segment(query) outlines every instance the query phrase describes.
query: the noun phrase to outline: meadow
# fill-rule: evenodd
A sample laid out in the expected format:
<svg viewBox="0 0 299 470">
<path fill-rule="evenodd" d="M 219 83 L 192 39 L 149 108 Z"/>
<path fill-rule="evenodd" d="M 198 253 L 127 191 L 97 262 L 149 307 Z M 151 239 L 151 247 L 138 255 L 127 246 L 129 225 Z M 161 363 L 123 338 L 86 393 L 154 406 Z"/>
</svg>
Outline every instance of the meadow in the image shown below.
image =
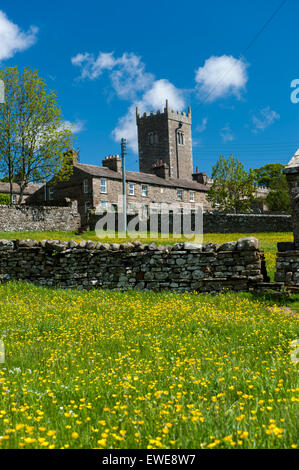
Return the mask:
<svg viewBox="0 0 299 470">
<path fill-rule="evenodd" d="M 298 448 L 298 365 L 291 361 L 292 342 L 299 337 L 299 318 L 284 307 L 254 298 L 248 294 L 223 293 L 216 296 L 172 293 L 59 290 L 38 287 L 24 283 L 12 282 L 0 286 L 0 334 L 5 346 L 5 362 L 0 365 L 0 448 L 200 448 Z"/>
</svg>

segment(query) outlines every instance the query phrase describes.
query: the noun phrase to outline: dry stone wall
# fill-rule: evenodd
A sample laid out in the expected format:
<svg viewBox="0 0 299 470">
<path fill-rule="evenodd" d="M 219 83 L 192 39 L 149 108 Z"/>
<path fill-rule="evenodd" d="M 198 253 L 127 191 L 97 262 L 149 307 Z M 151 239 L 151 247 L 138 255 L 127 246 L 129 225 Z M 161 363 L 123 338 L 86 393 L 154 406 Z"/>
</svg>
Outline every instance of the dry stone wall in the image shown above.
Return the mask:
<svg viewBox="0 0 299 470">
<path fill-rule="evenodd" d="M 299 250 L 295 248 L 295 243 L 285 243 L 281 242 L 277 244 L 278 246 L 278 251 L 276 257 L 276 263 L 275 282 L 282 282 L 288 286 L 299 286 Z"/>
<path fill-rule="evenodd" d="M 65 242 L 50 240 L 38 242 L 33 240 L 0 240 L 0 281 L 17 280 L 27 281 L 46 286 L 87 289 L 94 287 L 98 288 L 126 290 L 132 288 L 142 290 L 153 290 L 172 289 L 180 292 L 185 291 L 212 292 L 225 288 L 237 291 L 245 291 L 262 282 L 265 276 L 264 254 L 259 248 L 259 241 L 253 237 L 239 239 L 237 242 L 230 242 L 220 245 L 209 243 L 202 246 L 190 243 L 180 243 L 170 246 L 144 245 L 139 241 L 120 244 L 94 243 L 90 241 L 77 243 L 73 241 Z"/>
<path fill-rule="evenodd" d="M 75 231 L 81 226 L 81 220 L 77 208 L 77 202 L 73 200 L 70 205 L 65 207 L 47 206 L 30 206 L 26 205 L 14 206 L 0 205 L 0 232 L 19 231 Z"/>
</svg>

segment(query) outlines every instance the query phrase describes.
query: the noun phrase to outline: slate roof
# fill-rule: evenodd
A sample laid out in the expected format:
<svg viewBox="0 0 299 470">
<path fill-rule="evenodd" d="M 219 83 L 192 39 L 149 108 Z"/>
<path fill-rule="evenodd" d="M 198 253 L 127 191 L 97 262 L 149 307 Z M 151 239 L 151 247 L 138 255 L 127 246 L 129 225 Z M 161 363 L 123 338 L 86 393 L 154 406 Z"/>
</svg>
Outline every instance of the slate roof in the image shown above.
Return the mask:
<svg viewBox="0 0 299 470">
<path fill-rule="evenodd" d="M 29 183 L 27 187 L 25 189 L 23 194 L 26 195 L 30 195 L 37 191 L 39 188 L 43 186 L 43 184 L 41 183 Z M 7 182 L 0 182 L 0 193 L 4 193 L 9 194 L 10 192 L 10 184 Z M 20 192 L 20 188 L 18 184 L 14 183 L 13 184 L 13 193 L 15 194 L 19 194 Z"/>
<path fill-rule="evenodd" d="M 190 181 L 186 180 L 172 178 L 168 180 L 149 173 L 136 172 L 130 171 L 126 171 L 126 181 L 170 187 L 181 188 L 206 192 L 210 189 L 210 185 L 204 185 L 191 180 Z M 79 163 L 75 162 L 74 166 L 83 171 L 95 177 L 108 178 L 118 180 L 122 180 L 122 174 L 108 168 L 101 166 L 92 165 Z"/>
</svg>

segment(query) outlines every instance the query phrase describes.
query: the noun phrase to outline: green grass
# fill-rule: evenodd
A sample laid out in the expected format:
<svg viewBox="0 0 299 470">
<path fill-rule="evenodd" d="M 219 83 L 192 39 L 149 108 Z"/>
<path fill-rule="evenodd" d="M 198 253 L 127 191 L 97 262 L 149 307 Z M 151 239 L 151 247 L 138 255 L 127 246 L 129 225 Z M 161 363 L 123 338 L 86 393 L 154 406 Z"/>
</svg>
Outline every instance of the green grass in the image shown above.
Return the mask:
<svg viewBox="0 0 299 470">
<path fill-rule="evenodd" d="M 245 294 L 226 293 L 214 296 L 190 294 L 97 291 L 58 290 L 36 287 L 30 284 L 13 282 L 0 286 L 0 336 L 5 341 L 6 361 L 0 366 L 0 448 L 9 448 L 288 448 L 298 446 L 298 367 L 291 360 L 291 342 L 299 337 L 298 319 L 271 302 L 263 302 Z"/>
<path fill-rule="evenodd" d="M 284 241 L 293 241 L 293 233 L 267 233 L 263 232 L 252 234 L 249 233 L 245 234 L 238 233 L 222 234 L 204 234 L 203 239 L 203 243 L 214 242 L 221 244 L 225 242 L 252 235 L 260 239 L 261 247 L 265 252 L 266 262 L 268 273 L 272 281 L 274 280 L 275 264 L 277 248 L 277 242 Z M 86 240 L 99 241 L 111 243 L 116 242 L 120 243 L 129 240 L 129 238 L 116 238 L 106 237 L 98 238 L 94 230 L 79 235 L 74 232 L 4 232 L 0 233 L 0 238 L 9 239 L 23 238 L 25 239 L 29 238 L 37 240 L 50 239 L 59 239 L 65 241 L 72 239 L 76 241 Z M 140 240 L 144 243 L 150 243 L 155 240 L 159 244 L 172 244 L 181 240 L 185 241 L 187 240 L 179 237 L 175 238 L 147 238 L 146 236 Z"/>
</svg>

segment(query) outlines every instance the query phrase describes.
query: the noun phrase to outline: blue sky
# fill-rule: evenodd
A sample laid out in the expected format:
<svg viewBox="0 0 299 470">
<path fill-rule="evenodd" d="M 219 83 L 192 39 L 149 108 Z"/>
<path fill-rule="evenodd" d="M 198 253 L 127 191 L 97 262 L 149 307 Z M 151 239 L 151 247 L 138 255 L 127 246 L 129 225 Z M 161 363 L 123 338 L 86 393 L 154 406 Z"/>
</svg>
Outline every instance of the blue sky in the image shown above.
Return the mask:
<svg viewBox="0 0 299 470">
<path fill-rule="evenodd" d="M 209 174 L 219 155 L 232 153 L 242 161 L 246 168 L 255 168 L 271 162 L 287 163 L 299 146 L 299 105 L 291 102 L 291 82 L 299 77 L 298 19 L 299 1 L 288 0 L 248 49 L 250 44 L 280 4 L 282 0 L 218 0 L 202 1 L 152 0 L 148 3 L 137 1 L 54 1 L 46 4 L 33 0 L 27 2 L 3 0 L 0 7 L 0 66 L 27 66 L 38 70 L 50 88 L 57 92 L 64 119 L 76 133 L 76 147 L 80 147 L 80 162 L 99 164 L 106 155 L 120 153 L 120 136 L 128 139 L 127 169 L 137 169 L 134 109 L 137 103 L 141 112 L 161 108 L 167 96 L 172 107 L 187 109 L 189 104 L 192 110 L 193 150 L 194 165 Z"/>
</svg>

